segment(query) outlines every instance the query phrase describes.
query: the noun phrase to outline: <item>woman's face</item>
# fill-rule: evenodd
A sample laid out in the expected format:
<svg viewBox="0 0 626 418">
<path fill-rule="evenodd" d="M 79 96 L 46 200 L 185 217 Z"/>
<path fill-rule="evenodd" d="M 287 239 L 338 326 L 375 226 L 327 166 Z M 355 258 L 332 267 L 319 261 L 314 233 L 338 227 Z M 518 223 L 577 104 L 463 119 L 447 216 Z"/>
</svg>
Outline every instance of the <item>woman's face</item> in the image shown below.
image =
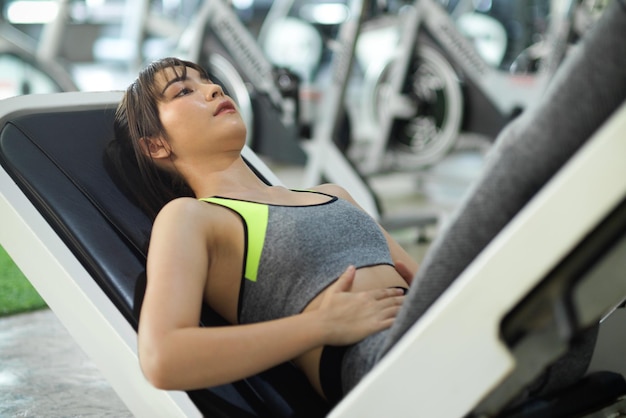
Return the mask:
<svg viewBox="0 0 626 418">
<path fill-rule="evenodd" d="M 246 127 L 233 100 L 224 94 L 220 86 L 201 76 L 199 72 L 192 68 L 188 68 L 184 77 L 181 68 L 167 68 L 156 75 L 155 82 L 161 93 L 161 98 L 157 104 L 160 120 L 167 135 L 167 141 L 176 159 L 191 157 L 198 157 L 207 153 L 225 151 L 240 151 L 245 143 L 246 133 Z"/>
</svg>

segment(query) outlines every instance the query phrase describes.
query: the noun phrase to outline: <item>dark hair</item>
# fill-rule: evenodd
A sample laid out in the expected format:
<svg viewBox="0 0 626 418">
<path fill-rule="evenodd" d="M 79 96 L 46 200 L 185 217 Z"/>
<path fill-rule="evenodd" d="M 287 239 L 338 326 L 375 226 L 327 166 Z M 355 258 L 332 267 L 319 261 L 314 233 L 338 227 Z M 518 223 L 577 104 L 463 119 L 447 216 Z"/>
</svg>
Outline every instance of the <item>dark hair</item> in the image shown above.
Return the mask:
<svg viewBox="0 0 626 418">
<path fill-rule="evenodd" d="M 114 126 L 114 138 L 108 145 L 105 158 L 107 167 L 116 181 L 124 191 L 137 204 L 153 219 L 167 202 L 179 197 L 194 197 L 194 193 L 182 176 L 177 173 L 162 168 L 155 164 L 151 157 L 145 154 L 140 145 L 141 140 L 154 136 L 166 137 L 165 132 L 160 120 L 157 105 L 162 96 L 155 82 L 155 75 L 169 68 L 182 78 L 186 77 L 187 68 L 195 69 L 204 77 L 209 78 L 207 72 L 197 64 L 176 58 L 163 58 L 150 64 L 141 71 L 137 78 L 127 89 L 115 113 Z"/>
</svg>

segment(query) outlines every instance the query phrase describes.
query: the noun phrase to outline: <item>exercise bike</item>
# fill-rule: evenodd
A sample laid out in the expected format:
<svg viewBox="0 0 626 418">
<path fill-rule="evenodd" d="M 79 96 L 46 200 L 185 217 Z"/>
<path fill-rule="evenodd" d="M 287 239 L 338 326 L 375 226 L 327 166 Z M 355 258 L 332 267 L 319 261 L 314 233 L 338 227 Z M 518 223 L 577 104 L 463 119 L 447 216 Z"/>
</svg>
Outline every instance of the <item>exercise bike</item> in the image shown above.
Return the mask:
<svg viewBox="0 0 626 418">
<path fill-rule="evenodd" d="M 438 161 L 456 145 L 460 132 L 476 134 L 479 138 L 492 139 L 510 121 L 541 96 L 569 47 L 569 38 L 576 2 L 568 0 L 552 0 L 548 26 L 543 39 L 544 51 L 539 68 L 533 72 L 516 73 L 503 70 L 492 65 L 478 52 L 474 43 L 462 33 L 450 12 L 437 0 L 417 0 L 403 6 L 395 13 L 385 13 L 364 24 L 358 36 L 356 52 L 366 69 L 361 94 L 353 111 L 354 117 L 363 122 L 357 136 L 357 143 L 366 144 L 361 151 L 353 154 L 351 158 L 366 175 L 388 170 L 414 170 L 430 166 Z M 373 39 L 382 45 L 377 50 L 390 52 L 380 54 L 374 59 L 364 57 L 363 46 L 371 45 Z"/>
<path fill-rule="evenodd" d="M 65 21 L 69 12 L 69 0 L 59 0 L 56 4 L 57 8 L 56 17 L 43 25 L 42 32 L 38 41 L 32 38 L 5 21 L 0 23 L 0 65 L 4 79 L 0 81 L 0 99 L 20 95 L 38 93 L 48 93 L 66 91 L 74 91 L 79 90 L 70 73 L 62 63 L 57 60 L 58 53 L 65 26 Z"/>
<path fill-rule="evenodd" d="M 299 81 L 295 73 L 282 68 L 278 68 L 268 60 L 254 37 L 241 21 L 233 9 L 223 0 L 205 0 L 180 38 L 175 50 L 176 55 L 204 65 L 215 81 L 222 85 L 229 95 L 235 99 L 248 126 L 248 144 L 260 154 L 277 160 L 301 165 L 306 162 L 307 155 L 300 145 L 301 127 L 299 117 L 298 89 Z"/>
</svg>

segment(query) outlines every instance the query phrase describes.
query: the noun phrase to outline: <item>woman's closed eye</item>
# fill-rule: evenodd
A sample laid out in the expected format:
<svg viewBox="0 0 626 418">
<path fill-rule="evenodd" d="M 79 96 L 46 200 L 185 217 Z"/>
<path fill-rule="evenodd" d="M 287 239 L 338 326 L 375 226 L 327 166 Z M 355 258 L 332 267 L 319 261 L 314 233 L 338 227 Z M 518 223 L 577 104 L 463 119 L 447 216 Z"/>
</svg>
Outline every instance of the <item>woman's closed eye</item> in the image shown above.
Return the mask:
<svg viewBox="0 0 626 418">
<path fill-rule="evenodd" d="M 176 97 L 181 97 L 191 93 L 195 90 L 192 89 L 187 87 L 183 87 L 179 89 L 179 91 L 173 96 Z"/>
</svg>

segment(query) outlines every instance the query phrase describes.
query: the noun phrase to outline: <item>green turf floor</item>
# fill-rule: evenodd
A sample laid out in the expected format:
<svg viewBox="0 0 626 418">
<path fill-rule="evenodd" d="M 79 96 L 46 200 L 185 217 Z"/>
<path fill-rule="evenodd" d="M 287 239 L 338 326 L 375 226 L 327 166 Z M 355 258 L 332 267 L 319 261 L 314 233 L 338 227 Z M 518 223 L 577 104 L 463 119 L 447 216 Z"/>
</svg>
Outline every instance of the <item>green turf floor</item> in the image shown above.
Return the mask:
<svg viewBox="0 0 626 418">
<path fill-rule="evenodd" d="M 43 308 L 47 305 L 11 259 L 4 249 L 0 246 L 0 316 L 4 316 Z"/>
</svg>

